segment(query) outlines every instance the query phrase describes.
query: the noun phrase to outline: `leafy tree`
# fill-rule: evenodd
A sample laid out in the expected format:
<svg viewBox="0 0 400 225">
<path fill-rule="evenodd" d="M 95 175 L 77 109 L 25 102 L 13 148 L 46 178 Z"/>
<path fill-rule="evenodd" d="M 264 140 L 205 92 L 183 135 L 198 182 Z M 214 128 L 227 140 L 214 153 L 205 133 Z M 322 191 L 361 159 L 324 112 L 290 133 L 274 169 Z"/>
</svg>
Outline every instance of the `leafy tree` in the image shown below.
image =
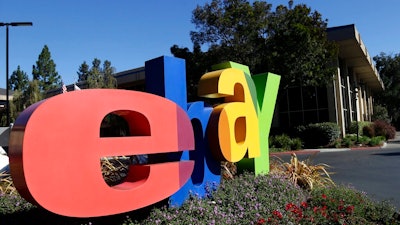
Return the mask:
<svg viewBox="0 0 400 225">
<path fill-rule="evenodd" d="M 197 31 L 191 31 L 190 34 L 192 42 L 202 46 L 209 46 L 207 58 L 213 59 L 215 63 L 229 60 L 248 65 L 253 72 L 261 62 L 261 54 L 265 49 L 265 40 L 268 36 L 268 24 L 271 13 L 271 4 L 261 1 L 255 1 L 252 5 L 246 0 L 214 0 L 210 3 L 203 6 L 197 6 L 193 12 L 192 21 L 197 29 Z"/>
<path fill-rule="evenodd" d="M 13 72 L 10 77 L 10 79 L 9 86 L 10 90 L 16 91 L 17 90 L 24 91 L 27 89 L 29 81 L 28 75 L 23 71 L 21 69 L 19 65 L 18 64 L 17 70 L 13 71 Z"/>
<path fill-rule="evenodd" d="M 187 71 L 196 73 L 188 75 L 195 81 L 198 77 L 197 73 L 203 73 L 214 63 L 230 60 L 247 65 L 254 74 L 268 71 L 282 75 L 281 86 L 283 87 L 303 85 L 308 86 L 324 85 L 333 78 L 334 70 L 331 66 L 331 62 L 336 58 L 337 48 L 333 42 L 328 41 L 326 31 L 327 23 L 317 11 L 313 11 L 305 5 L 297 5 L 293 7 L 293 1 L 289 1 L 289 7 L 279 5 L 274 12 L 271 5 L 263 1 L 255 1 L 251 4 L 246 0 L 213 0 L 203 6 L 197 6 L 193 13 L 192 20 L 197 30 L 189 32 L 194 46 L 193 53 L 186 48 L 172 47 L 171 51 L 174 56 L 186 59 L 187 63 Z M 200 68 L 197 64 L 204 64 L 205 68 Z M 201 52 L 201 48 L 208 48 L 205 52 Z M 198 68 L 202 71 L 194 71 Z"/>
<path fill-rule="evenodd" d="M 332 64 L 337 55 L 337 47 L 335 43 L 328 40 L 326 31 L 327 27 L 327 20 L 323 20 L 321 14 L 304 5 L 297 5 L 292 9 L 280 4 L 272 16 L 268 27 L 270 36 L 267 40 L 267 51 L 263 64 L 267 66 L 267 70 L 282 75 L 282 81 L 283 87 L 292 86 L 320 86 L 325 85 L 332 80 L 335 69 Z"/>
<path fill-rule="evenodd" d="M 385 91 L 377 93 L 375 100 L 376 100 L 375 104 L 380 105 L 386 108 L 390 117 L 398 129 L 400 126 L 400 54 L 389 55 L 382 53 L 373 58 L 375 62 L 377 69 L 381 77 L 385 87 Z"/>
<path fill-rule="evenodd" d="M 39 90 L 44 94 L 48 91 L 50 90 L 61 86 L 61 77 L 56 70 L 56 65 L 52 59 L 51 58 L 51 54 L 47 45 L 45 45 L 40 54 L 37 61 L 36 62 L 36 67 L 34 64 L 32 73 L 33 75 L 33 79 L 39 81 L 38 86 L 39 84 Z"/>
</svg>

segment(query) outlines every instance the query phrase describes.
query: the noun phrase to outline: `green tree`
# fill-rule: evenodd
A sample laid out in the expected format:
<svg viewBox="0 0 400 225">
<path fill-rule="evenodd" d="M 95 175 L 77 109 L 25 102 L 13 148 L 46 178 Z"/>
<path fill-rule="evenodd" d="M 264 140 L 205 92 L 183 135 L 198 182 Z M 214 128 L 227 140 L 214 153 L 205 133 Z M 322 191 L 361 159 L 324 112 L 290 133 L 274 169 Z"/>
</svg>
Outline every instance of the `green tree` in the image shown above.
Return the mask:
<svg viewBox="0 0 400 225">
<path fill-rule="evenodd" d="M 24 96 L 26 104 L 26 107 L 35 103 L 43 99 L 43 96 L 40 90 L 40 84 L 39 80 L 32 79 L 34 80 L 30 81 L 27 89 L 25 93 L 24 91 Z"/>
<path fill-rule="evenodd" d="M 117 83 L 115 78 L 113 76 L 115 69 L 111 66 L 111 62 L 107 60 L 105 60 L 102 67 L 101 66 L 101 60 L 100 60 L 96 58 L 92 61 L 92 66 L 88 72 L 87 76 L 87 80 L 88 88 L 116 88 Z"/>
<path fill-rule="evenodd" d="M 337 46 L 328 40 L 326 31 L 327 23 L 317 11 L 313 11 L 305 5 L 297 5 L 293 7 L 293 2 L 289 0 L 289 7 L 279 5 L 274 12 L 271 5 L 263 1 L 255 1 L 251 4 L 246 0 L 213 0 L 203 6 L 197 6 L 193 13 L 192 20 L 197 30 L 189 32 L 194 46 L 193 53 L 186 48 L 180 48 L 175 45 L 170 49 L 173 55 L 187 60 L 187 71 L 191 72 L 198 68 L 197 63 L 206 66 L 196 73 L 203 73 L 213 64 L 229 60 L 247 65 L 254 74 L 268 71 L 282 75 L 281 87 L 304 85 L 324 85 L 333 78 L 334 70 L 331 65 L 337 54 Z M 195 80 L 199 75 L 188 75 Z M 201 52 L 200 48 L 207 49 L 205 52 Z"/>
<path fill-rule="evenodd" d="M 381 77 L 385 87 L 385 91 L 376 94 L 375 103 L 376 105 L 380 105 L 386 108 L 390 117 L 392 121 L 398 129 L 400 126 L 400 54 L 389 55 L 382 53 L 373 58 L 375 62 L 377 69 Z"/>
<path fill-rule="evenodd" d="M 32 70 L 33 78 L 34 80 L 38 80 L 39 89 L 42 93 L 44 95 L 47 91 L 60 87 L 62 82 L 61 77 L 56 70 L 56 65 L 52 59 L 51 54 L 47 45 L 45 45 L 42 50 L 36 62 L 36 66 L 34 65 Z"/>
<path fill-rule="evenodd" d="M 17 90 L 24 91 L 27 89 L 29 81 L 28 75 L 22 70 L 21 69 L 19 65 L 18 65 L 16 70 L 11 74 L 10 79 L 9 86 L 10 90 L 16 91 Z"/>
<path fill-rule="evenodd" d="M 84 61 L 79 68 L 77 73 L 78 75 L 78 82 L 85 81 L 87 80 L 89 73 L 89 65 L 85 62 L 87 61 Z"/>
<path fill-rule="evenodd" d="M 13 97 L 11 101 L 10 99 L 10 116 L 11 122 L 15 121 L 16 117 L 18 116 L 19 112 L 23 111 L 26 107 L 25 97 L 24 96 L 24 92 L 28 89 L 29 83 L 29 79 L 27 75 L 24 71 L 20 70 L 22 69 L 18 65 L 17 70 L 13 71 L 12 75 L 10 77 L 9 87 L 13 92 Z"/>
<path fill-rule="evenodd" d="M 265 39 L 268 38 L 268 27 L 269 17 L 272 15 L 271 10 L 271 4 L 261 1 L 255 1 L 252 5 L 246 0 L 214 0 L 210 3 L 207 3 L 203 6 L 197 6 L 193 12 L 192 21 L 198 31 L 190 31 L 191 41 L 196 45 L 201 45 L 202 47 L 209 46 L 206 58 L 211 59 L 216 63 L 229 60 L 248 65 L 253 72 L 261 62 L 261 54 L 265 49 Z"/>
<path fill-rule="evenodd" d="M 269 28 L 270 37 L 266 40 L 267 44 L 263 65 L 267 65 L 267 70 L 282 75 L 281 83 L 283 87 L 294 86 L 321 86 L 325 85 L 332 80 L 335 69 L 332 65 L 337 56 L 337 47 L 335 43 L 328 40 L 326 31 L 327 27 L 327 20 L 323 20 L 321 14 L 304 5 L 297 5 L 293 8 L 279 5 L 270 19 Z"/>
</svg>

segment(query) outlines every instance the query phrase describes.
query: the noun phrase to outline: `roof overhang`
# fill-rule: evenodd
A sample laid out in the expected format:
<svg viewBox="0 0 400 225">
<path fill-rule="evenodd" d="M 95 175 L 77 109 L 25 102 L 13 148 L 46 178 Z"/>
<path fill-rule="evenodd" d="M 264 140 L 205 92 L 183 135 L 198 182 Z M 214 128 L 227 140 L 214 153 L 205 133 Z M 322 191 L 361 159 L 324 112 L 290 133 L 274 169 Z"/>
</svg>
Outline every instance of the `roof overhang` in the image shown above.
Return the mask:
<svg viewBox="0 0 400 225">
<path fill-rule="evenodd" d="M 361 81 L 369 87 L 374 91 L 384 91 L 384 85 L 376 68 L 371 57 L 370 57 L 366 48 L 364 44 L 361 39 L 360 35 L 356 28 L 354 24 L 349 25 L 329 28 L 328 27 L 327 31 L 329 39 L 337 43 L 339 48 L 339 57 L 345 60 L 348 67 L 351 67 L 357 75 L 359 80 Z"/>
</svg>

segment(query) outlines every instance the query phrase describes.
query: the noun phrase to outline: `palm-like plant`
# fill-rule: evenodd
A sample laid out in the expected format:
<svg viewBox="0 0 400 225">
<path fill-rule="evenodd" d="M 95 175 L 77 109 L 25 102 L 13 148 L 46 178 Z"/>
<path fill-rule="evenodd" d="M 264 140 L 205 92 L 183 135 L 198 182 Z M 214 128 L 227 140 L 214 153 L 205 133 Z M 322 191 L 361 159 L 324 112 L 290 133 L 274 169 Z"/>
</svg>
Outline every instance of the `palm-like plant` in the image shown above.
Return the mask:
<svg viewBox="0 0 400 225">
<path fill-rule="evenodd" d="M 329 175 L 333 173 L 327 171 L 327 168 L 330 168 L 330 166 L 326 164 L 321 163 L 316 165 L 311 165 L 311 156 L 304 161 L 300 161 L 295 153 L 292 153 L 291 157 L 290 162 L 285 162 L 278 157 L 274 158 L 278 160 L 272 160 L 271 169 L 271 173 L 276 174 L 283 175 L 289 179 L 292 183 L 296 184 L 305 189 L 312 190 L 315 186 L 324 187 L 331 185 L 335 184 Z"/>
</svg>

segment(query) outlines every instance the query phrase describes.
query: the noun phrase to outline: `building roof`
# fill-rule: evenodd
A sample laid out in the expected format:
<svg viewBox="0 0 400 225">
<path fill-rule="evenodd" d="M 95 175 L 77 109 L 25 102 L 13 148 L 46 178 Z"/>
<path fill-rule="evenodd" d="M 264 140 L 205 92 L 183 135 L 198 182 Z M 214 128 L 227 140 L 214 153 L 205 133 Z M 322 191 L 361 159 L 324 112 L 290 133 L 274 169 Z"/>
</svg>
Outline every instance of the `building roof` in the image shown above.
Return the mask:
<svg viewBox="0 0 400 225">
<path fill-rule="evenodd" d="M 384 85 L 376 68 L 361 38 L 360 34 L 357 30 L 354 24 L 348 25 L 328 28 L 327 31 L 329 39 L 338 43 L 339 49 L 339 57 L 345 60 L 348 66 L 352 68 L 353 70 L 358 76 L 361 81 L 375 91 L 384 91 Z"/>
</svg>

